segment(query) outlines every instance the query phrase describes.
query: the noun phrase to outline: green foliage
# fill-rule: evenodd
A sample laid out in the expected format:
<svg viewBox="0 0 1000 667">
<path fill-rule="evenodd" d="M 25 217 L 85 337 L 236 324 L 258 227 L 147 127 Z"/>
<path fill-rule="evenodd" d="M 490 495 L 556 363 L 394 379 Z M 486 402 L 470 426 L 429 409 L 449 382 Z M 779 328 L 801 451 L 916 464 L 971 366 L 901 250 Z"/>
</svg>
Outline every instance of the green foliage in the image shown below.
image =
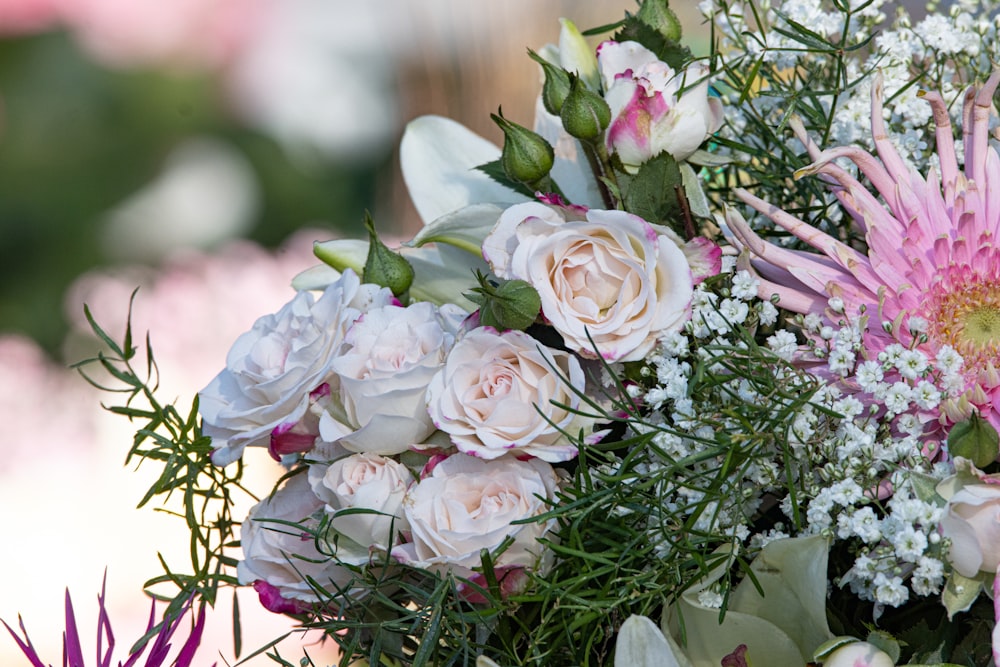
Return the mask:
<svg viewBox="0 0 1000 667">
<path fill-rule="evenodd" d="M 236 543 L 236 530 L 239 524 L 231 512 L 235 499 L 234 494 L 245 493 L 252 496 L 241 484 L 242 462 L 226 468 L 211 464 L 211 440 L 201 433 L 197 397 L 188 410 L 182 412 L 175 405 L 162 403 L 157 399 L 158 371 L 148 336 L 145 342 L 145 359 L 134 342 L 130 318 L 121 345 L 99 326 L 88 309 L 84 308 L 87 320 L 106 349 L 74 366 L 88 382 L 100 390 L 123 397 L 119 403 L 104 406 L 111 412 L 125 417 L 138 426 L 125 462 L 160 466 L 159 476 L 138 503 L 140 508 L 156 500 L 160 510 L 183 518 L 190 533 L 189 564 L 180 567 L 159 556 L 164 573 L 145 582 L 148 592 L 156 598 L 170 601 L 164 614 L 175 614 L 195 595 L 211 606 L 215 604 L 220 588 L 238 585 L 235 575 L 236 559 L 229 553 Z M 240 646 L 238 612 L 234 611 L 236 646 Z"/>
<path fill-rule="evenodd" d="M 625 209 L 650 222 L 672 226 L 681 216 L 680 197 L 683 191 L 681 172 L 675 159 L 667 153 L 662 153 L 643 164 L 632 178 L 621 177 L 620 182 L 624 195 L 624 202 Z"/>
<path fill-rule="evenodd" d="M 949 453 L 954 457 L 963 457 L 970 460 L 977 468 L 984 468 L 995 461 L 1000 453 L 1000 436 L 992 425 L 974 412 L 969 418 L 952 426 L 947 439 Z"/>
</svg>

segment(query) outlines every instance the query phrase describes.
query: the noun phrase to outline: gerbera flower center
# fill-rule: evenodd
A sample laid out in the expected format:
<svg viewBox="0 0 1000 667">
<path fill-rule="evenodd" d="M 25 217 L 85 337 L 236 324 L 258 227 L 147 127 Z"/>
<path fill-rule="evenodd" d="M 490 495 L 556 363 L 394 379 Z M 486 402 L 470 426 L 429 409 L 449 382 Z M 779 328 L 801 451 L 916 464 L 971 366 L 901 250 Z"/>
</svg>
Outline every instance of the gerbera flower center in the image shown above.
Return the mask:
<svg viewBox="0 0 1000 667">
<path fill-rule="evenodd" d="M 950 345 L 963 357 L 967 370 L 981 368 L 990 362 L 995 367 L 1000 367 L 1000 282 L 993 280 L 984 280 L 978 275 L 963 284 L 953 285 L 946 288 L 939 284 L 932 290 L 927 317 L 931 327 L 929 333 L 938 345 Z"/>
</svg>

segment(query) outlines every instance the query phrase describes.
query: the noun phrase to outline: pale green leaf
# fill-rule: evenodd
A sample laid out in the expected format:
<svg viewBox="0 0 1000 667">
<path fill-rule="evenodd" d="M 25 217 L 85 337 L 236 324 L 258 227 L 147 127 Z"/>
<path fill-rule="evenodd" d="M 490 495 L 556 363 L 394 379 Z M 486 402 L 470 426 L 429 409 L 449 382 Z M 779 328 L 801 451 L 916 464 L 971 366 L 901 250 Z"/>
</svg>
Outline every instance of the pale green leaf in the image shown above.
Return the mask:
<svg viewBox="0 0 1000 667">
<path fill-rule="evenodd" d="M 481 255 L 481 247 L 484 239 L 492 230 L 504 209 L 494 204 L 474 204 L 443 216 L 424 227 L 406 246 L 419 247 L 431 242 L 444 243 L 476 255 Z"/>
<path fill-rule="evenodd" d="M 695 172 L 689 164 L 685 162 L 679 165 L 684 191 L 692 213 L 696 216 L 704 218 L 712 218 L 711 206 L 701 186 L 701 181 Z"/>
<path fill-rule="evenodd" d="M 956 613 L 967 611 L 979 596 L 983 588 L 982 579 L 965 577 L 957 572 L 952 572 L 947 581 L 942 593 L 942 601 L 947 611 L 950 620 Z"/>
</svg>

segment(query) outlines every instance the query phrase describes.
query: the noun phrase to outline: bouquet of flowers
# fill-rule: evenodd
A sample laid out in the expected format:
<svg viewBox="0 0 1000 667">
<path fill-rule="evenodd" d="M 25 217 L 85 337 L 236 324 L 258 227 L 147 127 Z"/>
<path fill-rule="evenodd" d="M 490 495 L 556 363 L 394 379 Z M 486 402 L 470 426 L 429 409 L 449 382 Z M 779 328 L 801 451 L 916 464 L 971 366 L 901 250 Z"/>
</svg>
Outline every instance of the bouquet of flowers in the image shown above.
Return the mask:
<svg viewBox="0 0 1000 667">
<path fill-rule="evenodd" d="M 993 0 L 964 0 L 920 20 L 879 0 L 705 0 L 700 4 L 713 39 L 710 57 L 697 59 L 681 42 L 680 24 L 665 0 L 645 0 L 622 21 L 583 32 L 564 19 L 557 43 L 531 52 L 543 78 L 533 130 L 495 114 L 505 138 L 501 149 L 445 118 L 422 117 L 409 124 L 401 144 L 401 169 L 425 228 L 401 248 L 388 249 L 367 219 L 368 239 L 317 242 L 320 265 L 294 278 L 297 296 L 236 340 L 221 371 L 186 412 L 158 401 L 152 352 L 143 365 L 130 330 L 120 343 L 92 322 L 108 349 L 93 360 L 129 399 L 112 409 L 142 423 L 130 453 L 164 467 L 146 498 L 176 499 L 191 531 L 191 568 L 171 565 L 149 585 L 174 616 L 197 600 L 210 605 L 224 586 L 253 586 L 263 605 L 338 643 L 342 665 L 684 665 L 705 666 L 983 665 L 1000 663 L 1000 485 L 1000 250 L 1000 158 L 994 144 L 998 20 Z M 278 479 L 272 488 L 247 489 L 242 476 L 253 449 L 270 454 Z M 245 518 L 231 512 L 240 493 L 259 499 Z"/>
</svg>

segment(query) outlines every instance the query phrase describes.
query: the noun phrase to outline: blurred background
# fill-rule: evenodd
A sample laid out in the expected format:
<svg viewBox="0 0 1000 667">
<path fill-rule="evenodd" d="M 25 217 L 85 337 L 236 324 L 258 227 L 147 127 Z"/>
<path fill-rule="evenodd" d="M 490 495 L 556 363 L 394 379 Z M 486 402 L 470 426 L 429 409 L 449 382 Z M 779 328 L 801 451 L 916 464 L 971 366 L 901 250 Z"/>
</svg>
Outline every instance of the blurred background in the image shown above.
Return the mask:
<svg viewBox="0 0 1000 667">
<path fill-rule="evenodd" d="M 420 225 L 398 173 L 396 146 L 407 121 L 426 112 L 450 116 L 499 144 L 503 136 L 488 118 L 502 103 L 505 116 L 530 127 L 540 79 L 525 50 L 558 40 L 559 16 L 571 17 L 582 30 L 614 22 L 636 5 L 630 0 L 474 0 L 168 0 L 0 0 L 0 618 L 15 627 L 20 614 L 45 662 L 59 663 L 64 589 L 71 589 L 87 653 L 94 640 L 97 595 L 106 568 L 109 610 L 122 651 L 142 634 L 149 608 L 141 583 L 161 572 L 156 553 L 182 565 L 187 562 L 184 521 L 148 509 L 134 510 L 155 471 L 122 467 L 133 433 L 128 421 L 101 411 L 103 396 L 67 367 L 98 349 L 82 314 L 86 302 L 102 325 L 120 340 L 132 291 L 138 290 L 132 317 L 137 337 L 149 332 L 161 370 L 161 398 L 184 406 L 222 368 L 229 345 L 261 315 L 275 311 L 291 297 L 291 276 L 314 263 L 311 243 L 340 236 L 359 237 L 364 210 L 370 210 L 383 234 L 408 238 Z M 259 609 L 252 594 L 242 598 L 245 655 L 284 632 L 290 624 Z M 228 611 L 215 614 L 198 664 L 234 662 Z M 686 24 L 689 45 L 704 53 L 708 36 L 692 3 L 675 3 Z M 0 665 L 28 664 L 0 628 Z M 275 473 L 269 460 L 253 459 L 250 467 L 265 494 Z M 301 654 L 293 643 L 281 655 L 295 662 Z M 274 664 L 261 656 L 250 664 Z"/>
</svg>

